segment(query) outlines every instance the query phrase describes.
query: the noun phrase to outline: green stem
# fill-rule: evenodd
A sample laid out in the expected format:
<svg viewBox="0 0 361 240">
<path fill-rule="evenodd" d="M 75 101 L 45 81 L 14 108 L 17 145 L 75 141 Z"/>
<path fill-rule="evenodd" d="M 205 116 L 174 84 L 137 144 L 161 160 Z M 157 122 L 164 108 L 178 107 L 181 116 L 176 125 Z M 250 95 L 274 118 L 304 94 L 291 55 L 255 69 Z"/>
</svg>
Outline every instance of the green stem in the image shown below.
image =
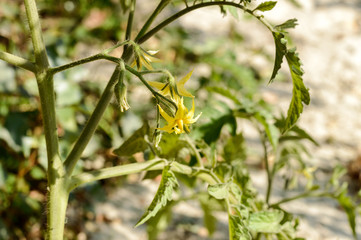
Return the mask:
<svg viewBox="0 0 361 240">
<path fill-rule="evenodd" d="M 270 205 L 271 208 L 277 207 L 282 204 L 285 203 L 299 199 L 303 198 L 314 197 L 333 197 L 333 195 L 331 193 L 327 192 L 317 192 L 319 193 L 311 192 L 307 192 L 288 198 L 286 198 L 280 201 Z"/>
<path fill-rule="evenodd" d="M 260 131 L 261 136 L 261 140 L 263 148 L 264 153 L 264 157 L 263 158 L 266 170 L 267 176 L 267 186 L 266 199 L 266 203 L 269 204 L 270 197 L 272 190 L 273 179 L 271 174 L 271 170 L 269 164 L 268 152 L 266 139 L 263 133 L 261 132 Z"/>
<path fill-rule="evenodd" d="M 193 143 L 188 135 L 186 135 L 185 138 L 185 140 L 189 146 L 192 150 L 195 156 L 200 167 L 203 168 L 203 162 L 198 150 L 197 149 L 195 145 Z"/>
<path fill-rule="evenodd" d="M 143 26 L 142 28 L 137 35 L 135 39 L 135 42 L 141 38 L 148 29 L 155 19 L 159 14 L 170 2 L 170 0 L 161 0 L 161 1 L 151 15 Z"/>
<path fill-rule="evenodd" d="M 67 64 L 62 65 L 57 67 L 51 68 L 49 70 L 52 74 L 56 74 L 57 73 L 74 67 L 87 63 L 98 60 L 102 59 L 110 61 L 118 64 L 120 59 L 103 53 L 100 53 L 95 55 L 78 60 Z"/>
<path fill-rule="evenodd" d="M 126 65 L 126 70 L 128 71 L 140 79 L 142 83 L 146 86 L 157 99 L 160 98 L 161 98 L 167 102 L 168 102 L 176 109 L 178 109 L 177 105 L 172 101 L 164 96 L 155 91 L 147 82 L 143 77 L 141 73 L 142 72 L 139 72 L 130 67 L 131 66 Z"/>
<path fill-rule="evenodd" d="M 233 2 L 217 1 L 215 2 L 206 2 L 197 4 L 190 7 L 186 7 L 186 8 L 176 13 L 170 17 L 166 19 L 165 20 L 142 36 L 138 35 L 135 41 L 139 44 L 143 43 L 160 30 L 172 22 L 184 15 L 194 10 L 205 7 L 226 5 L 235 7 L 240 9 L 250 14 L 255 17 L 260 21 L 269 29 L 273 32 L 273 27 L 267 22 L 264 20 L 262 16 L 258 16 L 253 13 L 252 10 L 248 9 L 245 7 L 239 4 Z"/>
<path fill-rule="evenodd" d="M 73 170 L 76 164 L 87 145 L 94 133 L 113 95 L 114 87 L 118 81 L 120 70 L 119 66 L 118 66 L 111 77 L 109 82 L 106 87 L 98 103 L 89 119 L 76 142 L 70 153 L 66 159 L 64 163 L 66 170 L 67 176 L 71 176 Z"/>
<path fill-rule="evenodd" d="M 64 169 L 62 161 L 59 154 L 59 147 L 56 123 L 55 104 L 55 95 L 53 83 L 53 74 L 49 73 L 49 64 L 44 43 L 43 41 L 41 27 L 35 0 L 25 0 L 25 5 L 27 18 L 29 25 L 35 56 L 36 72 L 36 76 L 39 92 L 42 113 L 48 160 L 48 183 L 49 191 L 47 207 L 48 207 L 47 232 L 47 239 L 52 240 L 62 240 L 64 228 L 66 208 L 67 207 L 68 193 Z"/>
<path fill-rule="evenodd" d="M 132 6 L 131 6 L 128 18 L 126 32 L 125 40 L 130 40 L 131 38 L 131 34 L 133 22 L 134 14 L 135 10 L 136 0 L 133 0 L 132 2 Z"/>
<path fill-rule="evenodd" d="M 99 180 L 104 179 L 137 173 L 144 171 L 148 171 L 161 170 L 170 163 L 165 159 L 156 159 L 154 160 L 150 160 L 145 162 L 128 164 L 124 165 L 101 169 L 83 173 L 72 176 L 69 185 L 69 189 L 72 190 L 81 185 L 91 182 Z M 192 175 L 196 176 L 201 179 L 212 185 L 218 183 L 219 183 L 219 179 L 208 171 L 201 171 L 191 167 L 175 162 L 171 162 L 171 170 L 181 174 Z"/>
<path fill-rule="evenodd" d="M 34 51 L 36 66 L 42 70 L 46 70 L 48 68 L 49 64 L 48 60 L 45 46 L 43 41 L 41 25 L 40 22 L 37 8 L 35 0 L 25 0 L 24 3 L 25 3 L 26 13 L 30 30 L 32 40 Z"/>
<path fill-rule="evenodd" d="M 0 59 L 1 59 L 13 65 L 24 69 L 30 71 L 34 73 L 36 72 L 36 67 L 33 62 L 30 61 L 21 57 L 5 52 L 0 51 Z"/>
</svg>

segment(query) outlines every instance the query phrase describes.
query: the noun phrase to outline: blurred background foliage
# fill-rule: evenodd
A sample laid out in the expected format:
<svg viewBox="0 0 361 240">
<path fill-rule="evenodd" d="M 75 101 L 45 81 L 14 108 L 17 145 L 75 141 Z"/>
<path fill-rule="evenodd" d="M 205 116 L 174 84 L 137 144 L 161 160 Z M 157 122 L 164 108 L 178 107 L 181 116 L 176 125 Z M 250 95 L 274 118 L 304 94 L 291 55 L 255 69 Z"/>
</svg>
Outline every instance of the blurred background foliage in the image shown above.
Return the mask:
<svg viewBox="0 0 361 240">
<path fill-rule="evenodd" d="M 222 153 L 222 159 L 241 159 L 241 165 L 247 160 L 252 165 L 263 167 L 260 160 L 262 153 L 248 149 L 244 145 L 245 140 L 236 123 L 242 118 L 249 119 L 253 108 L 262 113 L 259 119 L 269 119 L 282 125 L 282 117 L 274 118 L 276 112 L 260 93 L 260 88 L 267 84 L 269 73 L 261 72 L 247 62 L 239 60 L 234 49 L 241 47 L 243 51 L 248 51 L 269 61 L 271 71 L 273 56 L 269 56 L 261 49 L 249 49 L 241 44 L 245 38 L 231 28 L 227 36 L 206 38 L 196 31 L 186 31 L 180 24 L 173 24 L 149 42 L 149 48 L 161 49 L 157 57 L 163 60 L 155 65 L 167 69 L 179 78 L 194 68 L 198 69 L 188 84 L 197 97 L 197 104 L 203 115 L 192 135 L 201 146 L 205 142 Z M 0 239 L 41 239 L 45 225 L 46 175 L 47 162 L 37 88 L 34 76 L 0 61 L 0 233 Z M 126 15 L 122 9 L 127 1 L 106 0 L 102 1 L 43 0 L 38 2 L 46 46 L 53 66 L 62 64 L 95 53 L 123 39 L 126 26 Z M 86 120 L 95 106 L 113 68 L 111 64 L 96 63 L 63 72 L 55 77 L 55 86 L 57 106 L 58 130 L 61 142 L 61 154 L 67 153 L 79 134 Z M 155 120 L 155 105 L 151 97 L 140 84 L 130 84 L 128 101 L 132 109 L 120 114 L 114 101 L 108 108 L 98 130 L 83 155 L 84 161 L 78 162 L 78 172 L 136 161 L 144 156 L 137 155 L 118 157 L 112 153 L 113 148 L 117 147 L 142 125 L 144 120 Z M 0 49 L 28 58 L 31 56 L 31 44 L 25 19 L 24 7 L 21 0 L 1 0 L 0 5 Z M 107 190 L 118 186 L 127 178 L 118 178 L 99 182 L 80 189 L 71 194 L 69 206 L 76 208 L 79 221 L 71 220 L 67 225 L 67 237 L 72 240 L 82 229 L 83 219 L 94 219 L 89 199 L 94 196 L 102 200 Z M 307 150 L 299 143 L 281 150 L 281 156 L 286 161 L 280 161 L 280 168 L 286 166 L 300 172 L 308 168 L 299 156 L 307 156 Z M 298 129 L 293 129 L 293 138 L 313 140 L 310 136 Z M 168 136 L 163 141 L 164 146 L 177 142 L 176 136 Z M 139 14 L 136 18 L 138 26 L 145 20 L 146 15 Z M 296 175 L 288 174 L 287 182 L 297 183 Z M 290 156 L 300 164 L 290 164 Z M 210 206 L 205 203 L 201 207 L 207 210 Z M 279 81 L 287 79 L 281 74 Z M 243 183 L 247 185 L 247 179 L 243 178 Z M 215 147 L 215 140 L 220 139 Z"/>
</svg>

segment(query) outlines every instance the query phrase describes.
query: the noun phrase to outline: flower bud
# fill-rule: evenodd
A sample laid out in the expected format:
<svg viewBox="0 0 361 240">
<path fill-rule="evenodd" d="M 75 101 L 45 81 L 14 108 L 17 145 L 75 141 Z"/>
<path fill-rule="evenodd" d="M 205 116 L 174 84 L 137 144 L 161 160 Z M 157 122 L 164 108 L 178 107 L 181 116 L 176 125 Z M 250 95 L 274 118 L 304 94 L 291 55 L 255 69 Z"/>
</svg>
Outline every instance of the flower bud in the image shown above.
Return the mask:
<svg viewBox="0 0 361 240">
<path fill-rule="evenodd" d="M 121 71 L 118 83 L 115 85 L 115 89 L 114 89 L 117 102 L 120 108 L 120 111 L 123 112 L 129 109 L 130 107 L 127 101 L 127 87 L 124 83 L 124 71 Z"/>
</svg>

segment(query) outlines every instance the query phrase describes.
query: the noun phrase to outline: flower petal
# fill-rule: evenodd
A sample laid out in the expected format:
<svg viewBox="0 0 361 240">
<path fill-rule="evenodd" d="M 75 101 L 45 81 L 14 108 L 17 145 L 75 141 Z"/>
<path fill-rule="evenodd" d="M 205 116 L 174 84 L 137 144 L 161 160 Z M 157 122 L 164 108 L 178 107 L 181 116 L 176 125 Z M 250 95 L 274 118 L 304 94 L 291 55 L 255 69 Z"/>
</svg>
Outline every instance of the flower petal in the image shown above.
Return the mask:
<svg viewBox="0 0 361 240">
<path fill-rule="evenodd" d="M 174 123 L 175 119 L 171 117 L 162 109 L 160 105 L 158 105 L 159 111 L 162 116 L 169 124 Z"/>
<path fill-rule="evenodd" d="M 164 83 L 151 81 L 147 81 L 148 84 L 153 87 L 157 88 L 158 90 L 162 90 L 165 86 L 166 84 Z"/>
<path fill-rule="evenodd" d="M 183 96 L 194 98 L 194 96 L 186 90 L 184 86 L 185 84 L 190 78 L 193 72 L 193 70 L 190 72 L 184 77 L 179 81 L 177 83 L 177 89 L 179 94 Z"/>
</svg>

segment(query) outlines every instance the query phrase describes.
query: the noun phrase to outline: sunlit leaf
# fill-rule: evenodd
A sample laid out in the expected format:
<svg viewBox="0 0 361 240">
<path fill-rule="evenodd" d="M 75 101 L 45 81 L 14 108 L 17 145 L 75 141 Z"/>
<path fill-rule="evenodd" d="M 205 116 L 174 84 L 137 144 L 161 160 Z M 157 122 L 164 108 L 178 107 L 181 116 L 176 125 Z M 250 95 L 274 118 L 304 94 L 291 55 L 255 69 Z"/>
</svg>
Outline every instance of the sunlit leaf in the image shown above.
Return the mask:
<svg viewBox="0 0 361 240">
<path fill-rule="evenodd" d="M 348 218 L 349 225 L 352 231 L 354 238 L 357 239 L 356 228 L 356 207 L 353 202 L 349 196 L 347 196 L 347 188 L 345 188 L 343 192 L 336 198 L 338 202 L 346 213 Z"/>
<path fill-rule="evenodd" d="M 253 11 L 253 12 L 257 10 L 259 11 L 266 12 L 264 11 L 269 11 L 273 9 L 277 3 L 276 1 L 267 1 L 265 2 L 264 2 L 258 5 Z"/>
<path fill-rule="evenodd" d="M 271 211 L 263 211 L 252 213 L 251 214 L 249 220 L 249 226 L 248 224 L 249 229 L 256 232 L 271 233 L 276 233 L 280 232 L 281 228 L 280 222 L 281 222 L 284 216 L 283 212 L 279 210 L 275 210 Z"/>
<path fill-rule="evenodd" d="M 272 32 L 273 35 L 275 43 L 275 51 L 276 49 L 275 57 L 274 66 L 272 74 L 270 79 L 269 82 L 270 83 L 274 80 L 280 68 L 283 61 L 283 57 L 285 56 L 287 52 L 286 39 L 284 38 L 284 34 L 279 32 Z"/>
<path fill-rule="evenodd" d="M 227 199 L 229 194 L 229 184 L 225 183 L 218 183 L 220 184 L 209 185 L 207 190 L 209 194 L 213 197 L 217 199 Z"/>
<path fill-rule="evenodd" d="M 250 233 L 248 229 L 245 225 L 240 218 L 241 217 L 230 215 L 229 213 L 229 239 L 232 240 L 251 240 L 252 238 Z"/>
<path fill-rule="evenodd" d="M 275 25 L 275 29 L 279 30 L 280 31 L 290 28 L 295 28 L 296 25 L 298 25 L 297 20 L 298 19 L 293 18 L 295 19 L 290 19 L 283 23 L 276 26 Z"/>
<path fill-rule="evenodd" d="M 176 178 L 173 172 L 169 170 L 171 169 L 169 165 L 163 169 L 162 175 L 162 179 L 159 186 L 156 194 L 147 210 L 135 226 L 136 227 L 144 223 L 152 217 L 156 215 L 172 198 L 172 196 L 174 188 L 178 186 L 178 183 Z"/>
<path fill-rule="evenodd" d="M 295 49 L 287 51 L 286 57 L 290 70 L 292 78 L 293 86 L 293 94 L 291 102 L 288 111 L 285 125 L 284 132 L 291 128 L 295 124 L 303 110 L 303 104 L 308 105 L 310 101 L 310 97 L 308 89 L 305 86 L 302 79 L 303 71 L 301 67 L 301 63 L 297 53 L 296 53 Z"/>
</svg>

